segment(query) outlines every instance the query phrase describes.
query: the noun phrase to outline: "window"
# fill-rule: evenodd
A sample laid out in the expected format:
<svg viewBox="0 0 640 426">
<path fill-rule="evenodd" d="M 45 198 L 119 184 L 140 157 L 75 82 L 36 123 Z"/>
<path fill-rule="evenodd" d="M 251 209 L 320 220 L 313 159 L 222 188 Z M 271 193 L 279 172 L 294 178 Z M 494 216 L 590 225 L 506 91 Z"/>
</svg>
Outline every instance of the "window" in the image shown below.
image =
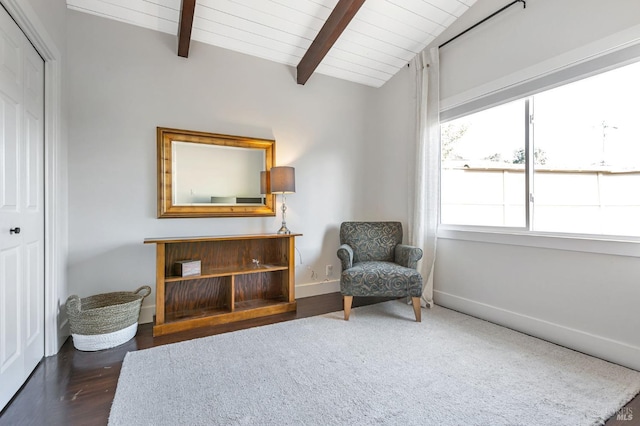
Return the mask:
<svg viewBox="0 0 640 426">
<path fill-rule="evenodd" d="M 451 225 L 471 225 L 523 229 L 545 232 L 640 236 L 640 77 L 640 63 L 635 63 L 443 123 L 441 129 L 442 148 L 441 169 L 441 223 Z"/>
</svg>

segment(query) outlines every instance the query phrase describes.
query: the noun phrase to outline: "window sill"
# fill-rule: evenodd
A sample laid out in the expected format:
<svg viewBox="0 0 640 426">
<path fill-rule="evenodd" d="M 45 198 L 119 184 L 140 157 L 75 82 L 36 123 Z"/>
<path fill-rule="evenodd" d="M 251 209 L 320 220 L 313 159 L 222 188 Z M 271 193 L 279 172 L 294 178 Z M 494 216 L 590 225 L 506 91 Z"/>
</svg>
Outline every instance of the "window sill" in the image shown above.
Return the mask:
<svg viewBox="0 0 640 426">
<path fill-rule="evenodd" d="M 507 230 L 494 228 L 486 229 L 470 228 L 466 229 L 459 227 L 441 226 L 436 234 L 439 239 L 457 240 L 540 248 L 622 256 L 640 257 L 640 239 L 611 236 L 604 236 L 565 234 L 550 234 L 522 231 Z"/>
</svg>

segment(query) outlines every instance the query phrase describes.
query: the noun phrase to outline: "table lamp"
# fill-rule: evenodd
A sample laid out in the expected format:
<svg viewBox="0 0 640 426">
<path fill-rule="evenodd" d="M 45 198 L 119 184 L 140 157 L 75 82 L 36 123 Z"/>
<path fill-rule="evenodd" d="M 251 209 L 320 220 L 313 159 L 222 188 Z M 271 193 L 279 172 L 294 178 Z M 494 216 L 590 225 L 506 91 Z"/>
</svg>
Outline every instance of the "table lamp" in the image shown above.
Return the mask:
<svg viewBox="0 0 640 426">
<path fill-rule="evenodd" d="M 272 167 L 270 170 L 270 175 L 271 193 L 276 194 L 282 194 L 282 225 L 277 234 L 291 234 L 290 230 L 286 227 L 286 194 L 295 193 L 295 167 L 282 166 L 280 167 Z"/>
</svg>

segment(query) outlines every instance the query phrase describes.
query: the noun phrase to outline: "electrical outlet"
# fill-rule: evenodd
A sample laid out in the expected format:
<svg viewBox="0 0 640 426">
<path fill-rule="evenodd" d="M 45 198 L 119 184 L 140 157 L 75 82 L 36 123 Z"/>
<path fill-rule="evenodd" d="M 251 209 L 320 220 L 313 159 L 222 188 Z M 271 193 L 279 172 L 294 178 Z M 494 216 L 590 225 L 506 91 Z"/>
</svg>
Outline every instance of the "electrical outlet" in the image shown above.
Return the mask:
<svg viewBox="0 0 640 426">
<path fill-rule="evenodd" d="M 333 269 L 333 265 L 326 265 L 325 275 L 327 276 L 327 277 L 332 275 Z"/>
</svg>

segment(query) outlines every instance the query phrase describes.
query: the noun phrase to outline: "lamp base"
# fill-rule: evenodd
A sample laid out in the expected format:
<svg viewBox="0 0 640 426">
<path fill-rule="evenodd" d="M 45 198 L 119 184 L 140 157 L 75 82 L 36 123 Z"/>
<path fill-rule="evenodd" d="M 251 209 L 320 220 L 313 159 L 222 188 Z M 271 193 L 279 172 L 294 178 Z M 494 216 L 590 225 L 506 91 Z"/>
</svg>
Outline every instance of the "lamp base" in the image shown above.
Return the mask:
<svg viewBox="0 0 640 426">
<path fill-rule="evenodd" d="M 291 234 L 291 231 L 287 228 L 285 223 L 284 222 L 282 226 L 277 232 L 277 234 Z"/>
<path fill-rule="evenodd" d="M 284 192 L 282 195 L 282 204 L 281 208 L 282 212 L 282 225 L 280 229 L 278 230 L 277 234 L 291 234 L 291 231 L 287 228 L 286 223 L 286 209 L 287 211 L 286 202 L 286 197 Z"/>
</svg>

